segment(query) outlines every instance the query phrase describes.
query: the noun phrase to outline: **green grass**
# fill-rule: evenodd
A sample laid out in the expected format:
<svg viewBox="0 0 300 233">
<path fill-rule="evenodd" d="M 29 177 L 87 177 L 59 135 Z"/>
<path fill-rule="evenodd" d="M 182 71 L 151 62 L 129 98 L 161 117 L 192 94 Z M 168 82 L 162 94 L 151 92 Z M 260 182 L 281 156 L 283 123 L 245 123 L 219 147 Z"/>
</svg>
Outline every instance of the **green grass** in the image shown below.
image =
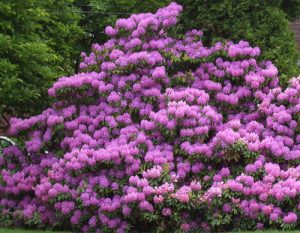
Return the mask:
<svg viewBox="0 0 300 233">
<path fill-rule="evenodd" d="M 0 233 L 34 233 L 66 233 L 68 232 L 51 231 L 36 230 L 24 229 L 14 229 L 4 228 L 0 228 Z M 271 230 L 266 230 L 264 231 L 254 231 L 238 232 L 239 233 L 300 233 L 300 230 L 291 231 L 287 231 Z"/>
</svg>

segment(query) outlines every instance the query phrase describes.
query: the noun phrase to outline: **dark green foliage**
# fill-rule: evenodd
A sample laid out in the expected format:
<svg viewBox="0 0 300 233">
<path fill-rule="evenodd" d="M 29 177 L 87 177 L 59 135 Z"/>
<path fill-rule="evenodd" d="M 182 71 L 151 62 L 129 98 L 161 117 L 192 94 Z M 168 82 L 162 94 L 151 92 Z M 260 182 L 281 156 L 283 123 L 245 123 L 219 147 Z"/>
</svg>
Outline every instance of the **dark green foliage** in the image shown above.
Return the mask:
<svg viewBox="0 0 300 233">
<path fill-rule="evenodd" d="M 290 20 L 294 20 L 300 17 L 300 0 L 279 0 L 280 4 L 281 2 L 281 7 L 282 9 L 287 15 Z"/>
<path fill-rule="evenodd" d="M 75 7 L 71 7 L 65 4 L 72 3 L 72 0 L 57 1 L 49 0 L 1 0 L 0 3 L 0 102 L 0 114 L 5 114 L 18 116 L 39 111 L 47 105 L 47 89 L 57 77 L 66 74 L 73 72 L 74 66 L 74 58 L 78 52 L 76 48 L 79 39 L 83 33 L 82 29 L 78 25 L 80 16 Z"/>
<path fill-rule="evenodd" d="M 262 54 L 261 59 L 266 60 L 272 60 L 278 68 L 280 72 L 282 82 L 284 83 L 293 76 L 299 74 L 299 69 L 297 69 L 296 62 L 299 55 L 296 48 L 295 38 L 289 27 L 289 23 L 288 18 L 293 19 L 296 17 L 299 11 L 300 1 L 296 0 L 283 1 L 283 0 L 272 1 L 252 0 L 242 0 L 238 1 L 234 0 L 178 0 L 184 7 L 183 15 L 181 19 L 181 30 L 184 31 L 195 28 L 202 28 L 205 36 L 205 41 L 207 44 L 222 39 L 232 40 L 236 42 L 242 39 L 250 42 L 252 46 L 259 46 Z"/>
</svg>

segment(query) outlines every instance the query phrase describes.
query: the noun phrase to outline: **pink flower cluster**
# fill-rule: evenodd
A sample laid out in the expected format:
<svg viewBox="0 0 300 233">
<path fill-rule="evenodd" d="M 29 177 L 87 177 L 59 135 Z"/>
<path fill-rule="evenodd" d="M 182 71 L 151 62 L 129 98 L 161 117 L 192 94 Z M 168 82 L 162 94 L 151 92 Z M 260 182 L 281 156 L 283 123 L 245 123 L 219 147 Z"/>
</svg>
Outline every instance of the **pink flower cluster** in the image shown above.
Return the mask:
<svg viewBox="0 0 300 233">
<path fill-rule="evenodd" d="M 299 220 L 300 172 L 300 142 L 298 117 L 300 113 L 300 77 L 291 79 L 288 87 L 284 90 L 279 86 L 278 69 L 269 61 L 258 62 L 259 48 L 252 48 L 246 41 L 218 43 L 206 48 L 201 41 L 203 34 L 198 30 L 188 31 L 183 39 L 169 37 L 168 30 L 175 25 L 182 9 L 180 5 L 172 3 L 154 13 L 135 14 L 126 19 L 118 19 L 114 27 L 108 26 L 105 31 L 111 38 L 106 43 L 93 45 L 91 54 L 82 53 L 81 73 L 68 77 L 62 77 L 48 90 L 49 96 L 55 98 L 55 103 L 39 115 L 24 119 L 11 119 L 11 134 L 24 142 L 19 149 L 15 147 L 6 148 L 0 158 L 0 226 L 5 215 L 12 225 L 25 225 L 42 227 L 55 225 L 59 228 L 85 232 L 156 232 L 157 227 L 166 232 L 180 231 L 187 232 L 199 229 L 206 231 L 219 231 L 232 228 L 245 230 L 244 226 L 260 228 L 266 226 L 275 227 L 296 227 Z"/>
</svg>

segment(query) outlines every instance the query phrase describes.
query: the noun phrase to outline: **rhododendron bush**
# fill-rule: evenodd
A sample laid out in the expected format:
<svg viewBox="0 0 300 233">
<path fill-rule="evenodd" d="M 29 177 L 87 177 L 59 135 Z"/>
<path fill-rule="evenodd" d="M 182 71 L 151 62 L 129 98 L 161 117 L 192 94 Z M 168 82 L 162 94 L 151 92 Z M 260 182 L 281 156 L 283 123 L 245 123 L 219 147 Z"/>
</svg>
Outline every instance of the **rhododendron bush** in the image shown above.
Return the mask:
<svg viewBox="0 0 300 233">
<path fill-rule="evenodd" d="M 6 148 L 0 159 L 0 225 L 6 225 L 64 229 L 87 232 L 181 232 L 219 231 L 264 228 L 279 228 L 288 229 L 299 228 L 300 202 L 300 139 L 297 122 L 300 112 L 300 78 L 291 78 L 289 87 L 284 90 L 278 85 L 278 69 L 269 61 L 258 62 L 259 48 L 252 48 L 245 40 L 235 44 L 231 42 L 217 43 L 207 48 L 201 43 L 202 31 L 194 30 L 179 38 L 170 37 L 168 33 L 175 25 L 182 8 L 174 2 L 154 13 L 136 14 L 126 19 L 119 19 L 114 27 L 106 27 L 106 33 L 112 38 L 102 45 L 94 44 L 92 54 L 82 53 L 81 73 L 68 77 L 62 77 L 49 90 L 49 95 L 55 99 L 54 105 L 39 115 L 26 119 L 11 119 L 11 133 L 22 142 L 18 148 L 14 146 Z"/>
</svg>

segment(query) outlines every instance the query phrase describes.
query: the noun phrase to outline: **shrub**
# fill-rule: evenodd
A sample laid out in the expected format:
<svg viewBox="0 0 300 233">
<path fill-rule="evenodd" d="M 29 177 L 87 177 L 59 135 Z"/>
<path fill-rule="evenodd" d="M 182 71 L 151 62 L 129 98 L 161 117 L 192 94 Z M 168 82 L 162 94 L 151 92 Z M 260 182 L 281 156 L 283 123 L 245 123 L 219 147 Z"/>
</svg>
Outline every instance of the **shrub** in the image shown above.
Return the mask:
<svg viewBox="0 0 300 233">
<path fill-rule="evenodd" d="M 191 232 L 260 229 L 264 227 L 290 229 L 298 227 L 300 182 L 300 137 L 297 133 L 297 122 L 300 111 L 300 78 L 291 78 L 289 87 L 284 90 L 279 86 L 278 69 L 269 61 L 258 62 L 259 48 L 252 48 L 247 41 L 222 43 L 218 42 L 209 47 L 202 46 L 202 31 L 194 30 L 187 32 L 184 38 L 171 38 L 167 33 L 176 23 L 182 7 L 174 2 L 154 13 L 135 14 L 126 19 L 119 19 L 114 27 L 106 27 L 106 33 L 112 38 L 102 45 L 94 44 L 92 54 L 82 53 L 83 61 L 80 65 L 82 72 L 73 76 L 60 78 L 47 93 L 56 100 L 53 106 L 39 115 L 26 119 L 11 119 L 11 133 L 24 142 L 21 150 L 15 147 L 6 148 L 0 159 L 1 172 L 0 181 L 0 221 L 2 225 L 21 225 L 47 228 L 51 227 L 86 232 Z"/>
</svg>

